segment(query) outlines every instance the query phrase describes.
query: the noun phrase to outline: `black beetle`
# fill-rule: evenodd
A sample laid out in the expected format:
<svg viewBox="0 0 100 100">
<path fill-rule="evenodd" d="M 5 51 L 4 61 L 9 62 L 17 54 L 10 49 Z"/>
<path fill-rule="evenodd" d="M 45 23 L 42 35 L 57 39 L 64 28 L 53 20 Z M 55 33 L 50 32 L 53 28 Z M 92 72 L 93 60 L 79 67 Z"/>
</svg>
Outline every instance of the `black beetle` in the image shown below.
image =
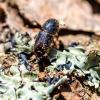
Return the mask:
<svg viewBox="0 0 100 100">
<path fill-rule="evenodd" d="M 59 22 L 55 19 L 50 19 L 48 20 L 43 24 L 42 29 L 38 34 L 35 41 L 34 50 L 38 63 L 40 67 L 40 71 L 42 71 L 46 65 L 48 63 L 49 63 L 48 55 L 50 48 L 51 44 L 53 41 L 53 39 L 56 34 L 59 30 Z"/>
</svg>

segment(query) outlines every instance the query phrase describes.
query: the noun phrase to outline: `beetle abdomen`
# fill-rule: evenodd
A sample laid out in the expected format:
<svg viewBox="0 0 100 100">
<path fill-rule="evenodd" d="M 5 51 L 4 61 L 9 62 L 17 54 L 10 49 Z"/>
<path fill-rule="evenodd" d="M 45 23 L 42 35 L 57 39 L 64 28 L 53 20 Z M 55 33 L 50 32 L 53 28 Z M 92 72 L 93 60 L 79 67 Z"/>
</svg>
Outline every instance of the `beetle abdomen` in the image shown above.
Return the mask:
<svg viewBox="0 0 100 100">
<path fill-rule="evenodd" d="M 49 48 L 52 41 L 52 36 L 47 33 L 48 32 L 43 31 L 39 32 L 39 33 L 36 39 L 35 44 L 35 48 L 34 46 L 35 50 L 36 56 L 41 57 L 39 56 L 43 56 L 46 52 L 47 54 L 46 50 L 47 52 Z"/>
</svg>

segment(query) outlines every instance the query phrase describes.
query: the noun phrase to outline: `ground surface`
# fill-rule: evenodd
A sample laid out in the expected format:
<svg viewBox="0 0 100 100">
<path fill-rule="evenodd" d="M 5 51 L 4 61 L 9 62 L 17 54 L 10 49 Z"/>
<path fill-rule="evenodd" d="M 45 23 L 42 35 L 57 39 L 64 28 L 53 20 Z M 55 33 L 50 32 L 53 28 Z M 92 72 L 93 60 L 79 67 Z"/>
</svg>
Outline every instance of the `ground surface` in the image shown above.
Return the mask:
<svg viewBox="0 0 100 100">
<path fill-rule="evenodd" d="M 20 32 L 28 32 L 32 38 L 38 33 L 40 29 L 40 25 L 42 25 L 47 19 L 51 18 L 55 18 L 59 20 L 59 21 L 63 21 L 65 25 L 60 27 L 62 28 L 61 29 L 59 33 L 59 40 L 61 40 L 64 45 L 68 45 L 73 42 L 78 42 L 83 46 L 84 46 L 88 53 L 89 52 L 93 50 L 96 50 L 100 52 L 100 1 L 98 0 L 36 0 L 38 1 L 32 0 L 0 0 L 0 61 L 2 61 L 3 57 L 5 57 L 4 51 L 4 47 L 3 44 L 7 41 L 5 41 L 9 36 L 10 33 L 14 33 L 17 29 Z M 62 86 L 60 90 L 62 100 L 75 100 L 73 99 L 80 100 L 99 100 L 100 98 L 95 92 L 92 93 L 91 91 L 86 88 L 83 87 L 79 80 L 76 79 L 76 81 L 70 85 L 71 89 L 72 90 L 67 90 L 68 88 L 66 84 L 64 85 L 65 87 Z M 44 73 L 39 73 L 39 75 L 43 74 L 44 76 Z M 11 63 L 10 61 L 9 64 Z"/>
</svg>

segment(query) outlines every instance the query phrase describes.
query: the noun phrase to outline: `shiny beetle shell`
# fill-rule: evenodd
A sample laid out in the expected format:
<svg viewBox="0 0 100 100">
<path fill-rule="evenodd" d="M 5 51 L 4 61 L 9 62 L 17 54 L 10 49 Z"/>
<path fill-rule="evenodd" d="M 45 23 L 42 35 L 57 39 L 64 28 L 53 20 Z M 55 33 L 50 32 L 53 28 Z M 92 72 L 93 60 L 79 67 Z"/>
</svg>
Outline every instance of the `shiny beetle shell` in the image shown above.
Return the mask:
<svg viewBox="0 0 100 100">
<path fill-rule="evenodd" d="M 59 29 L 59 24 L 57 20 L 55 19 L 50 19 L 46 21 L 43 25 L 43 30 L 45 30 L 50 34 L 55 35 L 55 33 L 57 33 Z"/>
</svg>

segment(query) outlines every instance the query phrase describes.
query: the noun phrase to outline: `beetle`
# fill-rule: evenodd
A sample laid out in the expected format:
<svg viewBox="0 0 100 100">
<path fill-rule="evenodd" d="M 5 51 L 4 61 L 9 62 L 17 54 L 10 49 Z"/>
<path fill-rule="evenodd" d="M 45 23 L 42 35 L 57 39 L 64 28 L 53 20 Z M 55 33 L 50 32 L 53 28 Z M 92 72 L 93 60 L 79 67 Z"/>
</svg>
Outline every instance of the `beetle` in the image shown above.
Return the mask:
<svg viewBox="0 0 100 100">
<path fill-rule="evenodd" d="M 42 71 L 46 65 L 48 62 L 49 64 L 48 54 L 50 50 L 51 45 L 56 34 L 57 32 L 58 34 L 59 28 L 59 24 L 58 20 L 51 18 L 53 19 L 48 19 L 42 26 L 42 28 L 40 32 L 38 34 L 35 41 L 34 47 L 34 51 L 39 65 L 40 71 Z"/>
</svg>

